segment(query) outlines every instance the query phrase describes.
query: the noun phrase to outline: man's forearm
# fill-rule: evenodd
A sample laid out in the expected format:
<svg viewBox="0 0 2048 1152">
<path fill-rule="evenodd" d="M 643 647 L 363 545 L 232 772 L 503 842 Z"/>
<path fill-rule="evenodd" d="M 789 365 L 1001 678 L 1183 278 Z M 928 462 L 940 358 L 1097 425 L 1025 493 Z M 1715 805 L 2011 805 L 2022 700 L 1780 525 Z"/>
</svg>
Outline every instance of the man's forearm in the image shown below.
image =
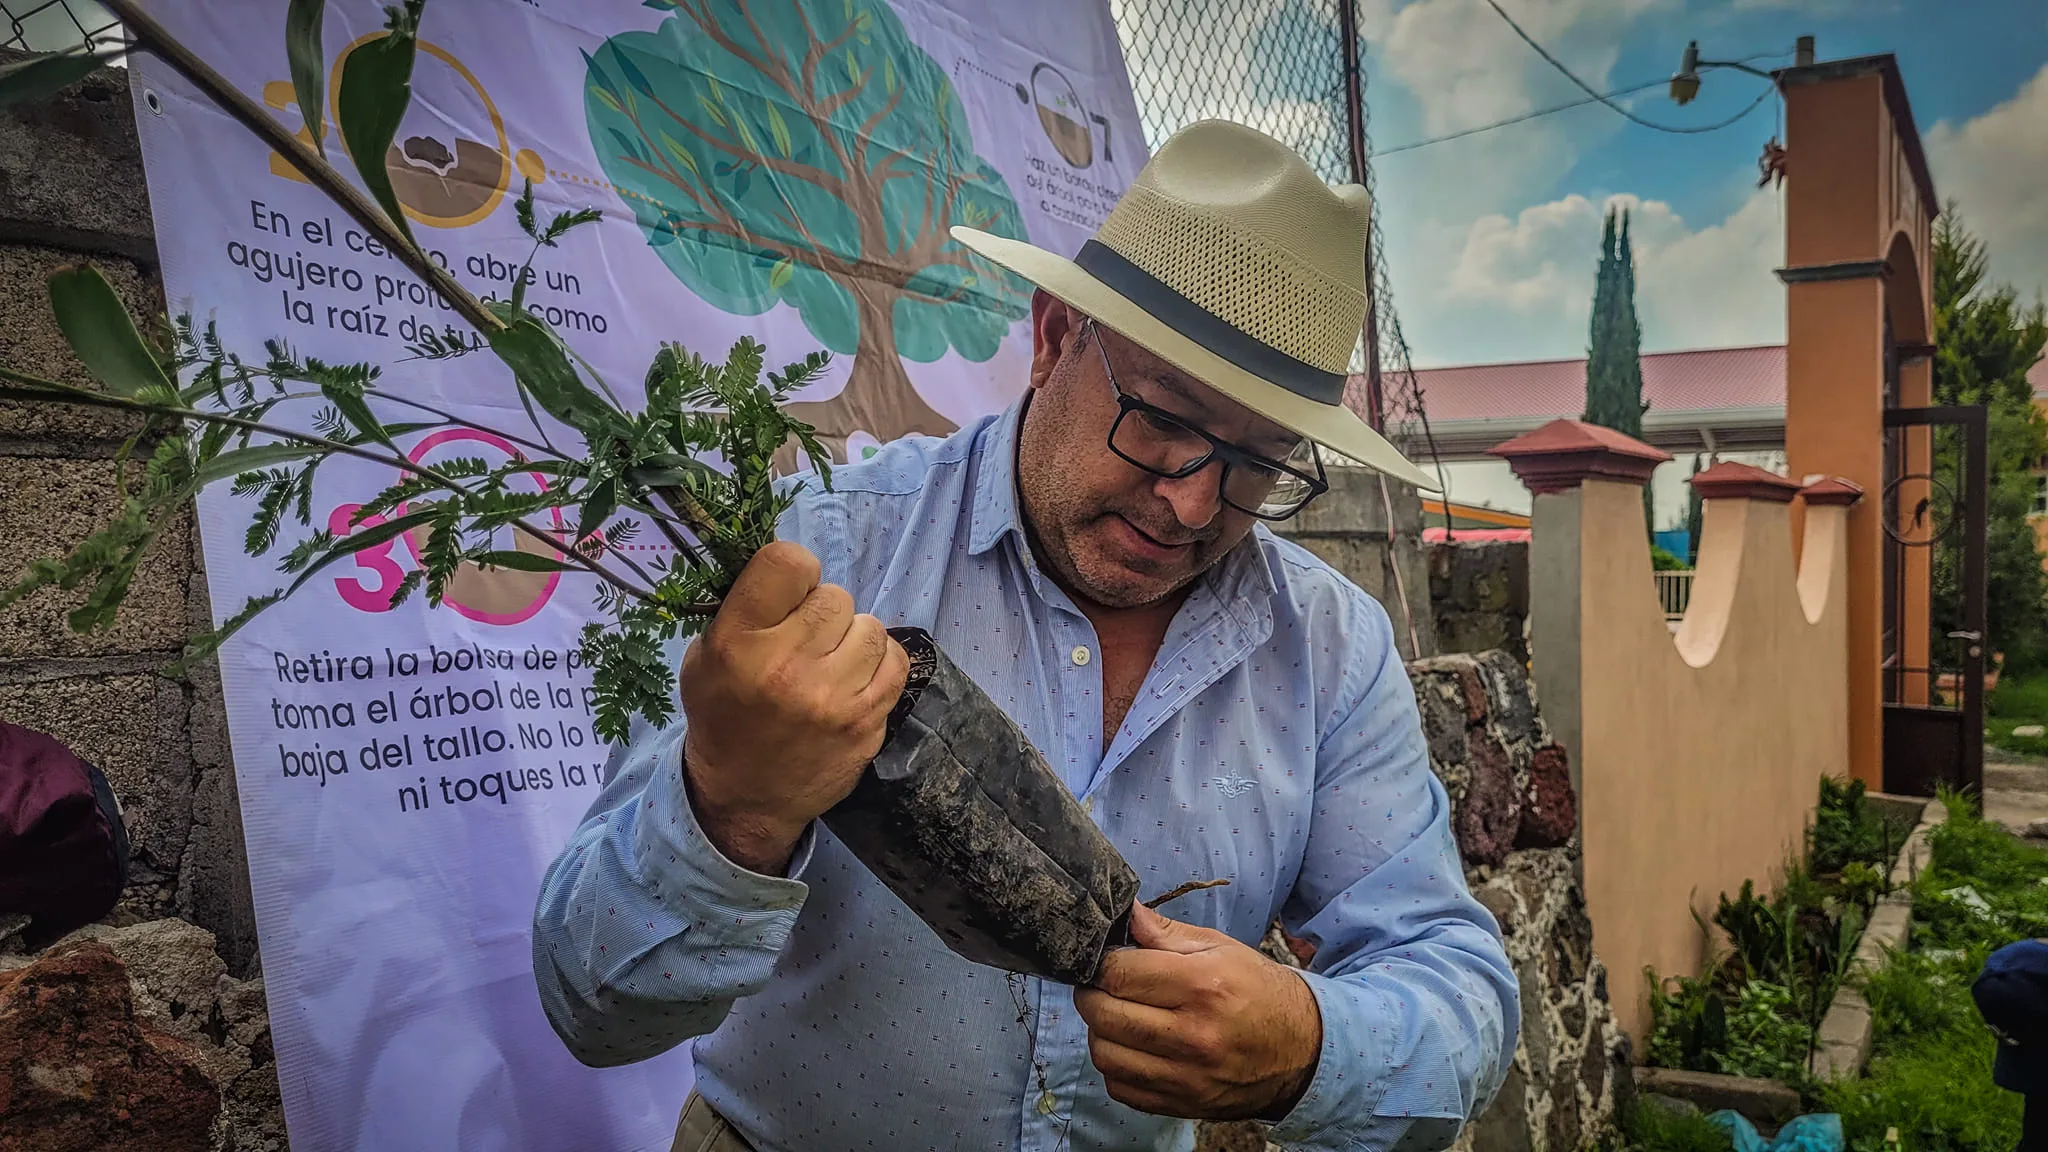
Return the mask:
<svg viewBox="0 0 2048 1152">
<path fill-rule="evenodd" d="M 586 1063 L 606 1066 L 646 1059 L 718 1026 L 734 1001 L 767 985 L 808 890 L 803 883 L 750 870 L 723 856 L 697 824 L 680 770 L 680 732 L 651 735 L 624 752 L 602 798 L 545 875 L 533 925 L 536 985 L 550 1022 L 573 1054 Z M 806 840 L 786 864 L 799 871 L 809 844 Z"/>
</svg>

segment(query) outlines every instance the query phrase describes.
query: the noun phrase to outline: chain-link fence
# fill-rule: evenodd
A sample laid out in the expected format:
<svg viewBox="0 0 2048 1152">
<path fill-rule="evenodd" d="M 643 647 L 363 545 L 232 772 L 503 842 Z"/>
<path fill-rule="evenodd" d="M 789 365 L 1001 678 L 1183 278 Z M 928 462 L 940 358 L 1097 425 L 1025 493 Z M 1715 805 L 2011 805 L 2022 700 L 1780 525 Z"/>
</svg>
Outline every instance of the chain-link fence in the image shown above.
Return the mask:
<svg viewBox="0 0 2048 1152">
<path fill-rule="evenodd" d="M 1109 0 L 1143 125 L 1153 147 L 1186 123 L 1210 116 L 1229 119 L 1263 130 L 1298 151 L 1328 182 L 1373 181 L 1363 53 L 1355 0 Z M 1370 412 L 1408 452 L 1434 458 L 1421 398 L 1391 294 L 1376 199 L 1372 235 L 1374 321 L 1352 362 L 1359 379 L 1347 402 Z"/>
<path fill-rule="evenodd" d="M 8 0 L 0 5 L 0 48 L 35 52 L 64 50 L 87 42 L 104 43 L 119 36 L 120 26 L 102 6 L 89 0 Z"/>
<path fill-rule="evenodd" d="M 1373 184 L 1361 43 L 1356 24 L 1356 0 L 1109 0 L 1148 142 L 1155 146 L 1180 127 L 1204 117 L 1226 118 L 1261 129 L 1293 147 L 1330 183 L 1350 181 L 1361 171 L 1369 188 Z M 1372 241 L 1374 321 L 1352 362 L 1359 381 L 1346 401 L 1370 413 L 1411 453 L 1434 457 L 1423 407 L 1389 285 L 1376 201 Z M 90 41 L 106 44 L 119 38 L 120 24 L 95 0 L 0 0 L 0 47 L 34 51 L 59 50 Z M 1354 103 L 1351 69 L 1357 68 Z"/>
</svg>

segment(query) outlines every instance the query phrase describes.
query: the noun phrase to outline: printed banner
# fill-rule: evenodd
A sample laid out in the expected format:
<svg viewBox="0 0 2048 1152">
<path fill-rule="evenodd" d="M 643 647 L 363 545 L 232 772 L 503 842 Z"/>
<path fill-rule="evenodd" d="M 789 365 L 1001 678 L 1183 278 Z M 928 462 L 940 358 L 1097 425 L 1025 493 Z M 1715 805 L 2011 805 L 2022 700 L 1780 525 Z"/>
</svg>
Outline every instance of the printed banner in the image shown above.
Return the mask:
<svg viewBox="0 0 2048 1152">
<path fill-rule="evenodd" d="M 534 246 L 517 229 L 513 202 L 532 180 L 542 215 L 594 206 L 604 219 L 535 255 L 526 300 L 632 405 L 659 341 L 675 341 L 717 362 L 742 335 L 764 342 L 772 366 L 827 348 L 833 368 L 797 400 L 842 458 L 908 432 L 943 433 L 1011 401 L 1028 379 L 1028 286 L 952 243 L 946 229 L 961 223 L 1077 252 L 1146 159 L 1133 100 L 1104 0 L 719 0 L 435 0 L 426 6 L 409 113 L 383 162 L 423 247 L 475 293 L 505 295 Z M 594 611 L 592 581 L 580 575 L 465 569 L 438 610 L 391 594 L 419 562 L 423 539 L 405 535 L 332 568 L 229 642 L 221 658 L 278 1068 L 295 1150 L 667 1149 L 691 1079 L 687 1046 L 640 1065 L 597 1071 L 574 1062 L 545 1022 L 531 978 L 530 923 L 541 873 L 596 794 L 604 758 L 575 636 Z M 216 324 L 224 346 L 259 364 L 273 338 L 301 357 L 379 365 L 379 386 L 496 430 L 427 429 L 399 439 L 406 460 L 509 459 L 532 433 L 507 372 L 486 352 L 446 361 L 415 358 L 406 348 L 460 323 L 448 305 L 269 149 L 152 57 L 134 60 L 133 88 L 170 311 Z M 283 5 L 159 0 L 157 14 L 186 44 L 311 142 L 288 80 Z M 208 584 L 218 620 L 284 581 L 243 549 L 254 502 L 214 486 L 200 500 Z M 311 525 L 345 535 L 360 504 L 400 476 L 400 467 L 342 458 L 323 467 Z M 383 32 L 375 0 L 332 0 L 323 31 L 330 83 L 324 148 L 352 173 L 333 119 L 342 59 Z M 312 427 L 318 403 L 278 409 L 296 427 Z M 662 546 L 637 540 L 620 547 L 659 560 Z M 499 547 L 537 547 L 507 532 Z"/>
</svg>

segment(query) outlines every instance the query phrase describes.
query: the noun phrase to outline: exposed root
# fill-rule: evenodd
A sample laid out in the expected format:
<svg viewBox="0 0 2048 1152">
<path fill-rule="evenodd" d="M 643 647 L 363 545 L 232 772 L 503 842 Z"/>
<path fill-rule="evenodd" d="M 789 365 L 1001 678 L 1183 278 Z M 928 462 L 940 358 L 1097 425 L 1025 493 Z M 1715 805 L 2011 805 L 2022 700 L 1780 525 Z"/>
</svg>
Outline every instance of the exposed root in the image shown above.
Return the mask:
<svg viewBox="0 0 2048 1152">
<path fill-rule="evenodd" d="M 1227 878 L 1203 881 L 1191 881 L 1183 884 L 1158 897 L 1144 902 L 1146 907 L 1157 910 L 1161 905 L 1196 891 L 1222 886 L 1227 886 L 1230 882 Z"/>
</svg>

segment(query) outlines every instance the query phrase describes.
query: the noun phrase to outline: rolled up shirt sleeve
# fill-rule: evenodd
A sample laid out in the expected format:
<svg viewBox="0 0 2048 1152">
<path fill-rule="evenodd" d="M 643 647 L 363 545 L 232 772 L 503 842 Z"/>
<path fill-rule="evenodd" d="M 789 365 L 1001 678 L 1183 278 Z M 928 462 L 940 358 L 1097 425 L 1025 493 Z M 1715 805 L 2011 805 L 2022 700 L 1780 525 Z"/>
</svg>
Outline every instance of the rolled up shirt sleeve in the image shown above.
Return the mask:
<svg viewBox="0 0 2048 1152">
<path fill-rule="evenodd" d="M 1451 831 L 1449 795 L 1431 770 L 1411 684 L 1399 662 L 1385 610 L 1368 601 L 1348 639 L 1376 657 L 1358 663 L 1352 703 L 1324 733 L 1314 815 L 1301 872 L 1282 914 L 1289 931 L 1318 945 L 1305 977 L 1321 1011 L 1323 1040 L 1313 1080 L 1293 1110 L 1272 1128 L 1271 1139 L 1292 1148 L 1426 1151 L 1448 1147 L 1497 1092 L 1513 1054 L 1520 1024 L 1517 982 L 1492 914 L 1471 897 Z"/>
<path fill-rule="evenodd" d="M 704 835 L 690 807 L 682 776 L 682 748 L 687 722 L 680 712 L 664 728 L 635 717 L 625 741 L 612 747 L 599 797 L 543 877 L 533 924 L 533 965 L 539 996 L 552 1027 L 580 1062 L 598 1067 L 645 1060 L 719 1027 L 735 1000 L 766 987 L 809 891 L 801 880 L 815 844 L 816 824 L 802 836 L 785 877 L 764 876 L 731 863 Z M 825 581 L 847 584 L 848 535 L 842 509 L 799 476 L 777 482 L 795 500 L 778 526 L 778 537 L 799 542 L 819 556 Z M 679 668 L 688 642 L 676 642 L 666 652 L 670 667 Z"/>
<path fill-rule="evenodd" d="M 718 1027 L 735 1000 L 767 985 L 809 890 L 799 879 L 765 876 L 729 862 L 702 832 L 690 807 L 681 774 L 683 724 L 658 730 L 637 721 L 628 741 L 616 748 L 606 766 L 607 782 L 589 814 L 545 874 L 534 918 L 533 961 L 540 998 L 551 1025 L 577 1059 L 589 1066 L 612 1066 L 647 1059 Z M 816 833 L 805 832 L 787 874 L 798 878 L 806 868 Z"/>
</svg>

